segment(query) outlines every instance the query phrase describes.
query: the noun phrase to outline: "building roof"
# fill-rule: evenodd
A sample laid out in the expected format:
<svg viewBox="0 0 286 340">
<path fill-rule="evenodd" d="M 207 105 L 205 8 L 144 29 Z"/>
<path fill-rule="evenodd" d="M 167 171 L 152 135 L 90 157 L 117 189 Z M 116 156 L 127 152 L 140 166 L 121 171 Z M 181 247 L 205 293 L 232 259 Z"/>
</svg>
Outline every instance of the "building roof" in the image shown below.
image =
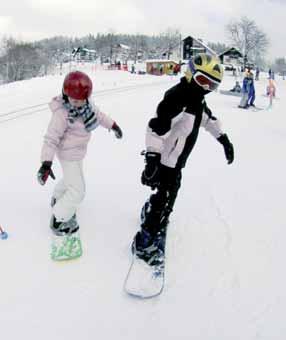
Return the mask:
<svg viewBox="0 0 286 340">
<path fill-rule="evenodd" d="M 203 42 L 201 39 L 198 39 L 191 36 L 187 36 L 187 37 L 182 40 L 184 41 L 188 39 L 188 38 L 192 38 L 192 39 L 197 42 L 196 43 L 200 45 L 205 49 L 211 54 L 213 55 L 217 55 L 217 53 L 215 51 L 205 44 Z M 193 49 L 200 49 L 197 47 L 193 47 Z"/>
<path fill-rule="evenodd" d="M 73 51 L 72 52 L 74 55 L 81 52 L 84 52 L 92 54 L 96 54 L 96 50 L 92 49 L 90 49 L 83 47 L 76 47 L 78 48 L 73 48 Z"/>
<path fill-rule="evenodd" d="M 86 52 L 89 53 L 96 53 L 96 50 L 92 49 L 82 48 L 81 50 Z"/>
<path fill-rule="evenodd" d="M 235 58 L 242 58 L 243 56 L 243 54 L 237 49 L 233 47 L 231 48 L 230 48 L 220 54 L 219 53 L 219 57 L 226 56 L 224 55 L 229 56 Z"/>
<path fill-rule="evenodd" d="M 117 48 L 121 48 L 127 50 L 131 49 L 130 48 L 130 47 L 124 44 L 119 43 L 119 44 L 116 45 Z"/>
</svg>

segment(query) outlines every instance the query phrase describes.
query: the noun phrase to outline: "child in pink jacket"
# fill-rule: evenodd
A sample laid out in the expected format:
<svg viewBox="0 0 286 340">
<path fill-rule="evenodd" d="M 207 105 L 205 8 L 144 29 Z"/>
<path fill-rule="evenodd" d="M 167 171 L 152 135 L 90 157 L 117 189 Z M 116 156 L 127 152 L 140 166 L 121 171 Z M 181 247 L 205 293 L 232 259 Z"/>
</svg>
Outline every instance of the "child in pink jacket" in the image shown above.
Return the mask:
<svg viewBox="0 0 286 340">
<path fill-rule="evenodd" d="M 82 163 L 87 151 L 87 146 L 91 136 L 91 131 L 101 125 L 107 129 L 112 130 L 117 138 L 122 138 L 122 131 L 113 119 L 102 112 L 92 101 L 90 97 L 92 92 L 92 81 L 85 73 L 78 71 L 73 71 L 66 76 L 64 81 L 62 95 L 53 98 L 49 105 L 52 112 L 52 116 L 45 136 L 41 154 L 41 160 L 42 164 L 38 172 L 38 180 L 41 185 L 45 184 L 49 176 L 55 179 L 52 169 L 52 164 L 55 154 L 59 160 L 63 171 L 63 177 L 56 185 L 51 202 L 53 215 L 51 223 L 51 227 L 55 234 L 60 235 L 69 234 L 75 232 L 79 229 L 75 214 L 78 206 L 82 201 L 85 195 L 85 185 L 82 166 Z"/>
</svg>

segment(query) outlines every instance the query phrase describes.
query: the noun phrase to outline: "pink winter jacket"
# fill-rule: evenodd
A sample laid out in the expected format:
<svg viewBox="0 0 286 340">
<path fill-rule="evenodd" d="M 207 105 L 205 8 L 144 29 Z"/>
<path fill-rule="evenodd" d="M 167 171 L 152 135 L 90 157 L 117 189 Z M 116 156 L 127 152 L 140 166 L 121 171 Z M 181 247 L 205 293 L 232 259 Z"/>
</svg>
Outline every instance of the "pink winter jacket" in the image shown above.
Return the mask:
<svg viewBox="0 0 286 340">
<path fill-rule="evenodd" d="M 46 133 L 44 137 L 44 141 L 41 154 L 41 161 L 52 161 L 56 153 L 59 160 L 74 161 L 81 160 L 86 156 L 87 146 L 91 136 L 91 132 L 86 131 L 82 118 L 74 118 L 72 123 L 68 118 L 68 110 L 63 106 L 62 97 L 58 95 L 58 97 L 53 98 L 49 105 L 52 112 L 52 116 Z M 97 124 L 110 130 L 114 122 L 112 119 L 102 112 L 99 109 L 91 100 L 90 102 L 97 117 Z"/>
</svg>

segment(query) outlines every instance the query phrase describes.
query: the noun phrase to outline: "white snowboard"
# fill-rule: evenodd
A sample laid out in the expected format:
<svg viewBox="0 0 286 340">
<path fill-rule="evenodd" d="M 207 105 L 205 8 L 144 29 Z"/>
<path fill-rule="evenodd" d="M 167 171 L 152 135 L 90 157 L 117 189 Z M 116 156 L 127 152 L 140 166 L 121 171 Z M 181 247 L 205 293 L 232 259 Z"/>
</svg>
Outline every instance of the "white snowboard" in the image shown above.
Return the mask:
<svg viewBox="0 0 286 340">
<path fill-rule="evenodd" d="M 159 266 L 150 266 L 144 261 L 140 259 L 135 255 L 133 255 L 133 259 L 128 273 L 124 285 L 124 289 L 129 295 L 140 298 L 145 299 L 155 297 L 161 294 L 163 290 L 164 286 L 164 263 Z"/>
</svg>

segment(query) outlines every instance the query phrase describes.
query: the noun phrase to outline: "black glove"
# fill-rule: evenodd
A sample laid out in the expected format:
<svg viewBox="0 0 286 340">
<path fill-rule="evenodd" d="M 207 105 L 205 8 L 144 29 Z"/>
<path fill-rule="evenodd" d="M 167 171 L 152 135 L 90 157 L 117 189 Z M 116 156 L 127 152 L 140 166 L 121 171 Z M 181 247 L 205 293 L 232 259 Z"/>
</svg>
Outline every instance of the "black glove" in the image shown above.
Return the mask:
<svg viewBox="0 0 286 340">
<path fill-rule="evenodd" d="M 231 164 L 233 162 L 234 158 L 234 150 L 233 145 L 229 140 L 227 135 L 226 134 L 222 134 L 217 140 L 222 144 L 224 148 L 225 156 L 228 162 L 228 164 Z"/>
<path fill-rule="evenodd" d="M 112 129 L 112 130 L 115 134 L 116 138 L 120 139 L 121 137 L 122 139 L 123 134 L 121 129 L 120 128 L 116 123 L 117 122 L 114 122 L 111 129 Z"/>
<path fill-rule="evenodd" d="M 145 155 L 145 163 L 146 163 L 144 171 L 142 172 L 141 181 L 143 185 L 151 186 L 152 190 L 159 186 L 160 172 L 160 162 L 161 156 L 159 153 L 153 152 L 147 152 Z"/>
<path fill-rule="evenodd" d="M 45 184 L 49 176 L 53 179 L 55 179 L 55 176 L 51 168 L 52 164 L 52 162 L 50 161 L 44 161 L 37 174 L 37 178 L 40 184 L 43 185 Z"/>
</svg>

